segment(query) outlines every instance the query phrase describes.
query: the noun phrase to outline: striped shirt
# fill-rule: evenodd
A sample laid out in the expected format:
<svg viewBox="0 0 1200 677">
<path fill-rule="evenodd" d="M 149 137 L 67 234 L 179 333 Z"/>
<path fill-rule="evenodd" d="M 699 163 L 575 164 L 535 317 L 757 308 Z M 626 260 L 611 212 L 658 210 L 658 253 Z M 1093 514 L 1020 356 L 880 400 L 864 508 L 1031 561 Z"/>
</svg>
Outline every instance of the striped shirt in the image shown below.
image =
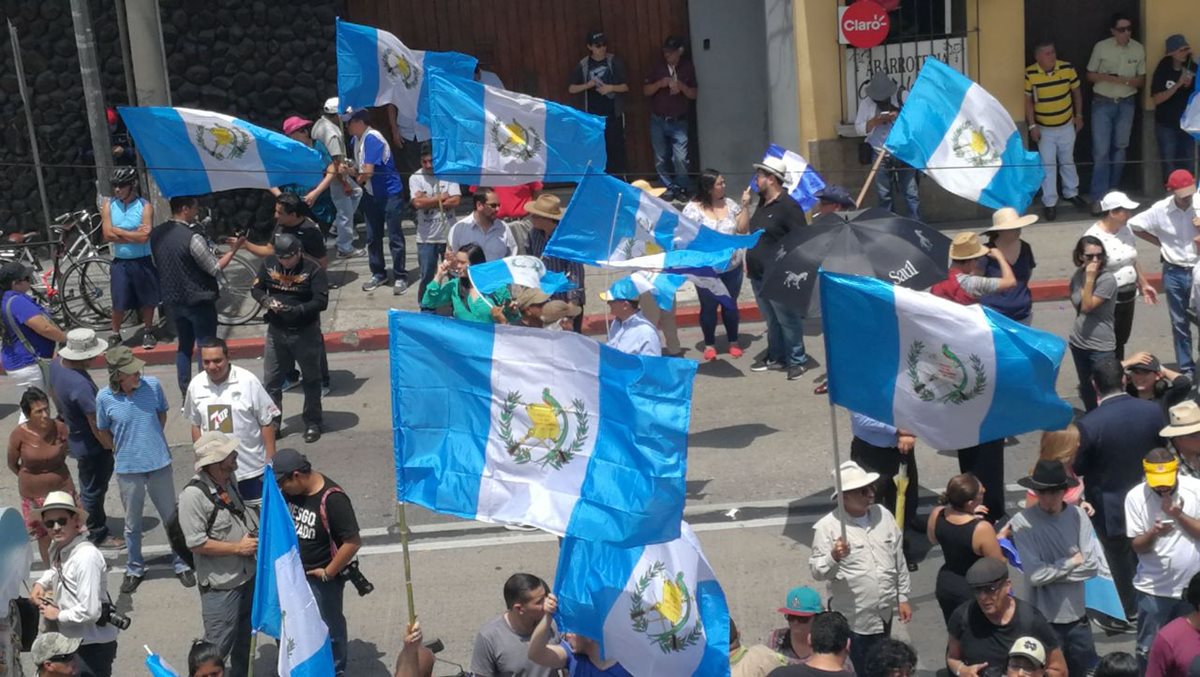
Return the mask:
<svg viewBox="0 0 1200 677">
<path fill-rule="evenodd" d="M 1074 114 L 1072 92 L 1079 89 L 1080 83 L 1076 70 L 1070 63 L 1056 60 L 1053 70 L 1047 73 L 1036 62 L 1025 69 L 1024 93 L 1033 99 L 1036 124 L 1047 127 L 1056 127 L 1071 123 Z"/>
<path fill-rule="evenodd" d="M 167 411 L 168 405 L 160 383 L 157 378 L 143 375 L 138 387 L 127 395 L 119 390 L 115 393 L 108 385 L 100 389 L 96 396 L 96 410 L 97 428 L 109 432 L 114 439 L 115 469 L 116 474 L 131 474 L 151 472 L 170 465 L 171 460 L 169 448 L 158 415 Z"/>
</svg>

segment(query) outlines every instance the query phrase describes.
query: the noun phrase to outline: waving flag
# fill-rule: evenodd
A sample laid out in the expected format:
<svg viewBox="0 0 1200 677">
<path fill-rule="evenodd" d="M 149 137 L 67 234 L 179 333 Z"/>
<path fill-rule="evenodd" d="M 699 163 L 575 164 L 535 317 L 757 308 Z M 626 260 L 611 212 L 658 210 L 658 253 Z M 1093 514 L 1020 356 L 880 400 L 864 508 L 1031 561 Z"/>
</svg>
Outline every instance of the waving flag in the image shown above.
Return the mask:
<svg viewBox="0 0 1200 677">
<path fill-rule="evenodd" d="M 611 176 L 589 171 L 576 189 L 564 215 L 547 246 L 544 255 L 606 267 L 642 268 L 670 272 L 693 272 L 702 268 L 725 269 L 737 249 L 754 247 L 760 235 L 728 235 L 706 227 L 684 216 L 670 204 Z"/>
<path fill-rule="evenodd" d="M 936 449 L 958 449 L 1035 430 L 1060 430 L 1072 420 L 1072 407 L 1058 397 L 1054 386 L 1066 345 L 1060 337 L 1019 324 L 979 305 L 966 306 L 871 278 L 821 272 L 819 289 L 824 320 L 831 401 L 885 423 L 911 430 Z"/>
<path fill-rule="evenodd" d="M 468 271 L 472 284 L 482 293 L 486 294 L 511 284 L 540 289 L 548 295 L 575 289 L 575 285 L 567 277 L 564 273 L 548 271 L 539 257 L 524 255 L 518 255 L 470 266 Z"/>
<path fill-rule="evenodd" d="M 947 191 L 991 208 L 1014 207 L 1021 213 L 1029 204 L 1045 176 L 1039 154 L 1025 150 L 1022 138 L 1010 115 L 997 100 L 980 86 L 935 58 L 927 57 L 885 143 L 886 149 L 901 160 L 923 171 Z"/>
<path fill-rule="evenodd" d="M 145 661 L 146 667 L 152 677 L 179 677 L 178 674 L 171 665 L 150 650 L 148 646 L 144 646 L 148 655 Z"/>
<path fill-rule="evenodd" d="M 368 26 L 343 21 L 339 18 L 336 24 L 336 40 L 339 106 L 344 110 L 348 107 L 355 109 L 392 104 L 396 106 L 399 118 L 408 121 L 423 121 L 428 92 L 426 72 L 435 68 L 453 76 L 472 79 L 477 62 L 475 58 L 461 53 L 412 50 L 391 33 Z M 420 130 L 419 138 L 428 138 L 427 130 Z"/>
<path fill-rule="evenodd" d="M 515 186 L 539 180 L 554 181 L 579 181 L 589 165 L 605 167 L 604 118 L 588 114 L 564 105 L 480 84 L 468 79 L 447 76 L 442 70 L 427 72 L 429 87 L 429 124 L 433 141 L 434 172 L 440 176 L 451 176 L 461 183 L 494 186 Z"/>
<path fill-rule="evenodd" d="M 263 476 L 263 499 L 257 556 L 257 569 L 251 623 L 256 632 L 262 632 L 279 640 L 278 673 L 281 677 L 322 677 L 335 674 L 329 633 L 309 586 L 300 558 L 295 527 L 288 507 L 276 482 L 273 469 L 269 465 Z"/>
<path fill-rule="evenodd" d="M 398 501 L 416 503 L 434 511 L 487 522 L 531 525 L 553 533 L 632 546 L 677 538 L 684 503 L 687 436 L 695 362 L 626 354 L 574 333 L 458 321 L 431 314 L 389 311 L 392 403 Z"/>
<path fill-rule="evenodd" d="M 311 185 L 318 181 L 327 166 L 317 151 L 280 133 L 265 129 L 231 116 L 196 109 L 161 107 L 118 107 L 119 111 L 149 171 L 165 197 L 197 195 L 238 188 L 270 188 L 292 183 Z"/>
<path fill-rule="evenodd" d="M 608 297 L 627 298 L 627 291 L 638 295 L 650 293 L 661 310 L 673 310 L 675 293 L 688 279 L 684 275 L 637 271 L 628 277 L 617 280 L 609 288 L 607 292 Z M 602 296 L 605 301 L 609 299 Z"/>
<path fill-rule="evenodd" d="M 1181 120 L 1181 129 L 1190 134 L 1200 142 L 1200 91 L 1192 94 Z"/>
<path fill-rule="evenodd" d="M 692 675 L 713 677 L 729 675 L 729 614 L 725 596 L 689 525 L 682 523 L 678 540 L 626 549 L 569 537 L 562 542 L 555 581 L 559 609 L 555 619 L 563 632 L 574 632 L 597 641 L 605 660 L 616 660 L 632 675 Z"/>
<path fill-rule="evenodd" d="M 805 211 L 812 209 L 817 204 L 818 200 L 815 193 L 826 186 L 825 180 L 810 166 L 806 159 L 794 152 L 772 143 L 768 147 L 763 159 L 774 157 L 783 159 L 787 168 L 784 189 Z M 750 190 L 757 192 L 757 184 L 752 176 L 750 183 Z"/>
</svg>

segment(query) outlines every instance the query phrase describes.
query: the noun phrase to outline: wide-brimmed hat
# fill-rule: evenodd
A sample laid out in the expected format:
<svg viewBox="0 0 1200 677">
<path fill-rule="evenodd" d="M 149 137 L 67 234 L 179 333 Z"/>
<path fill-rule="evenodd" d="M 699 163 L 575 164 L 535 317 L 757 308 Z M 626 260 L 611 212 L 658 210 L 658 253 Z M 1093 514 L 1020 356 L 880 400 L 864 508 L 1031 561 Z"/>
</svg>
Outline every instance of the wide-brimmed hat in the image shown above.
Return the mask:
<svg viewBox="0 0 1200 677">
<path fill-rule="evenodd" d="M 1106 212 L 1119 208 L 1129 210 L 1133 210 L 1139 208 L 1139 203 L 1129 198 L 1127 194 L 1121 191 L 1110 191 L 1101 199 L 1100 206 L 1101 210 Z"/>
<path fill-rule="evenodd" d="M 1173 34 L 1166 38 L 1165 43 L 1165 52 L 1169 54 L 1190 46 L 1185 36 L 1181 34 Z"/>
<path fill-rule="evenodd" d="M 564 211 L 561 204 L 561 200 L 558 196 L 551 193 L 542 193 L 534 200 L 525 203 L 524 207 L 525 211 L 531 214 L 558 221 L 563 217 Z"/>
<path fill-rule="evenodd" d="M 1037 639 L 1026 635 L 1017 639 L 1009 650 L 1009 657 L 1024 657 L 1034 662 L 1038 668 L 1045 666 L 1046 661 L 1046 657 L 1044 645 Z"/>
<path fill-rule="evenodd" d="M 888 101 L 895 95 L 898 90 L 898 86 L 894 80 L 885 73 L 881 71 L 875 71 L 868 82 L 865 91 L 867 97 L 876 102 L 883 101 Z"/>
<path fill-rule="evenodd" d="M 1177 197 L 1181 198 L 1190 196 L 1196 193 L 1196 178 L 1187 170 L 1183 169 L 1179 169 L 1172 172 L 1169 176 L 1166 185 L 1166 189 L 1171 192 Z"/>
<path fill-rule="evenodd" d="M 763 171 L 775 176 L 781 183 L 786 182 L 787 170 L 787 166 L 785 161 L 781 158 L 771 156 L 763 158 L 762 162 L 754 163 L 753 167 L 757 170 Z"/>
<path fill-rule="evenodd" d="M 970 232 L 965 232 L 954 235 L 949 252 L 950 259 L 956 261 L 976 259 L 987 255 L 988 249 L 982 245 L 977 234 Z"/>
<path fill-rule="evenodd" d="M 1155 462 L 1144 460 L 1142 463 L 1147 485 L 1151 488 L 1164 487 L 1171 487 L 1175 485 L 1177 479 L 1179 466 L 1179 461 L 1173 458 L 1167 461 Z"/>
<path fill-rule="evenodd" d="M 779 608 L 779 612 L 787 616 L 810 617 L 820 613 L 824 610 L 820 594 L 812 588 L 807 586 L 799 586 L 791 589 L 787 594 L 784 606 Z"/>
<path fill-rule="evenodd" d="M 53 510 L 63 510 L 74 514 L 79 517 L 81 522 L 85 522 L 88 514 L 87 511 L 77 505 L 75 500 L 69 493 L 62 491 L 51 491 L 44 499 L 42 506 L 31 510 L 30 513 L 31 517 L 40 521 L 45 512 Z"/>
<path fill-rule="evenodd" d="M 145 362 L 136 356 L 129 347 L 122 345 L 118 345 L 110 349 L 105 352 L 105 358 L 107 367 L 109 371 L 115 371 L 123 374 L 130 375 L 137 373 L 143 370 L 145 366 Z"/>
<path fill-rule="evenodd" d="M 839 469 L 841 480 L 841 488 L 843 492 L 853 491 L 873 484 L 879 479 L 880 475 L 874 472 L 868 472 L 862 468 L 859 464 L 853 461 L 847 461 L 842 463 Z M 836 499 L 836 490 L 831 496 L 831 499 Z"/>
<path fill-rule="evenodd" d="M 1031 474 L 1018 480 L 1018 485 L 1034 491 L 1072 488 L 1078 486 L 1079 482 L 1076 478 L 1069 476 L 1063 463 L 1057 460 L 1039 460 Z"/>
<path fill-rule="evenodd" d="M 1169 424 L 1160 430 L 1160 436 L 1167 438 L 1184 436 L 1200 432 L 1200 405 L 1190 399 L 1173 406 L 1169 409 Z"/>
<path fill-rule="evenodd" d="M 1016 209 L 1009 207 L 1004 207 L 994 212 L 992 218 L 992 226 L 983 232 L 985 233 L 1016 229 L 1022 228 L 1037 222 L 1039 217 L 1035 215 L 1020 216 Z"/>
<path fill-rule="evenodd" d="M 222 462 L 238 447 L 239 443 L 237 438 L 219 431 L 209 431 L 204 433 L 193 443 L 193 447 L 196 459 L 194 465 L 195 472 L 199 472 L 206 466 Z"/>
<path fill-rule="evenodd" d="M 544 304 L 550 300 L 550 296 L 538 288 L 523 288 L 514 297 L 514 304 L 520 311 L 532 306 Z"/>
<path fill-rule="evenodd" d="M 575 304 L 560 300 L 551 300 L 544 305 L 542 311 L 542 319 L 545 324 L 551 324 L 567 318 L 574 318 L 582 313 L 582 308 Z"/>
<path fill-rule="evenodd" d="M 87 328 L 77 328 L 69 331 L 66 336 L 66 344 L 58 353 L 63 359 L 79 361 L 89 360 L 98 356 L 108 350 L 108 345 L 105 340 L 98 338 L 94 330 Z"/>
<path fill-rule="evenodd" d="M 667 189 L 664 187 L 653 187 L 647 180 L 639 179 L 632 182 L 630 185 L 655 197 L 659 197 L 665 193 Z"/>
<path fill-rule="evenodd" d="M 285 135 L 290 135 L 299 130 L 309 127 L 313 124 L 312 121 L 296 116 L 290 116 L 283 122 L 282 129 Z"/>
</svg>

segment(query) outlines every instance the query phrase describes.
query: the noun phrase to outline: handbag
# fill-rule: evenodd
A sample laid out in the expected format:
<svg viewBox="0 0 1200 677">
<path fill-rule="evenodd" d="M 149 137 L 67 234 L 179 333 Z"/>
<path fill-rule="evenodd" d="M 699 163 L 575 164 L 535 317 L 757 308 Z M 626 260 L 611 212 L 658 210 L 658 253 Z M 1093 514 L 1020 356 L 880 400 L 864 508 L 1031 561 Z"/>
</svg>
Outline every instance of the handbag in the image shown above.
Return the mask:
<svg viewBox="0 0 1200 677">
<path fill-rule="evenodd" d="M 40 357 L 18 324 L 15 322 L 11 312 L 11 305 L 15 300 L 16 296 L 10 296 L 4 306 L 4 319 L 7 326 L 18 339 L 22 345 L 33 358 L 40 372 L 42 380 L 48 395 L 50 386 L 49 367 L 49 360 Z"/>
<path fill-rule="evenodd" d="M 19 631 L 20 642 L 19 646 L 22 653 L 31 651 L 33 643 L 38 634 L 40 615 L 38 607 L 29 598 L 17 597 L 11 601 L 11 616 L 16 620 Z"/>
</svg>

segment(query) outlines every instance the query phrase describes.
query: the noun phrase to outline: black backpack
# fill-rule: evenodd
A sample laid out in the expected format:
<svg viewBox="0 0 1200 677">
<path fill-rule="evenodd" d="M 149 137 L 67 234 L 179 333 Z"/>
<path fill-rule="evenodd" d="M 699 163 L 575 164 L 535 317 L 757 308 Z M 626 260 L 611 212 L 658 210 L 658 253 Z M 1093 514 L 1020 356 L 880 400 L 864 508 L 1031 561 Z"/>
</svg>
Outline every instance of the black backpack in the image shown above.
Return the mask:
<svg viewBox="0 0 1200 677">
<path fill-rule="evenodd" d="M 178 498 L 175 511 L 165 522 L 165 530 L 172 551 L 184 561 L 190 568 L 195 569 L 194 554 L 187 544 L 186 539 L 179 522 Z M 184 489 L 194 486 L 200 489 L 213 505 L 213 510 L 209 515 L 205 527 L 205 534 L 211 536 L 210 531 L 220 509 L 225 509 L 240 517 L 240 512 L 231 505 L 217 499 L 201 479 L 194 478 L 187 483 Z"/>
</svg>

